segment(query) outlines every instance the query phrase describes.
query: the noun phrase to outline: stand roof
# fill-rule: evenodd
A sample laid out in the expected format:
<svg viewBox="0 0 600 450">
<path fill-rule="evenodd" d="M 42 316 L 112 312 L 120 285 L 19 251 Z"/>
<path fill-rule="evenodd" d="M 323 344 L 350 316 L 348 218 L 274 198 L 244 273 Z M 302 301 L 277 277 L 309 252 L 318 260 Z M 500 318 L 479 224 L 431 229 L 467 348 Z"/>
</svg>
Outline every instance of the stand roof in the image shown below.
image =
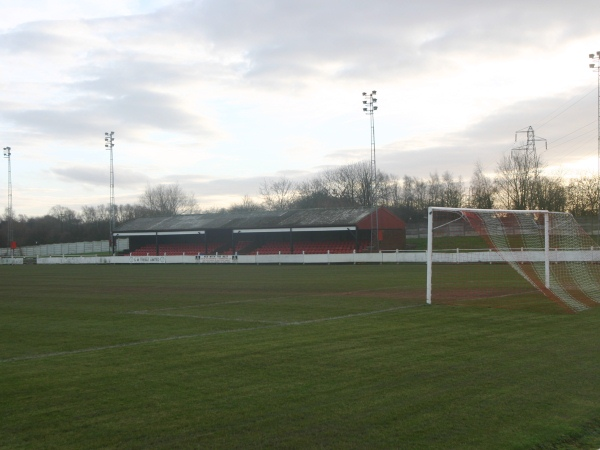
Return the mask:
<svg viewBox="0 0 600 450">
<path fill-rule="evenodd" d="M 361 229 L 370 229 L 370 216 L 375 213 L 371 207 L 357 207 L 355 208 L 321 208 L 294 210 L 235 212 L 180 215 L 165 217 L 151 217 L 134 219 L 115 228 L 115 234 L 125 233 L 179 231 L 216 230 L 263 230 L 287 228 L 312 228 L 321 227 L 325 228 L 350 227 Z M 381 218 L 379 223 L 381 228 L 404 228 L 404 223 L 384 208 L 379 208 L 378 213 Z"/>
</svg>

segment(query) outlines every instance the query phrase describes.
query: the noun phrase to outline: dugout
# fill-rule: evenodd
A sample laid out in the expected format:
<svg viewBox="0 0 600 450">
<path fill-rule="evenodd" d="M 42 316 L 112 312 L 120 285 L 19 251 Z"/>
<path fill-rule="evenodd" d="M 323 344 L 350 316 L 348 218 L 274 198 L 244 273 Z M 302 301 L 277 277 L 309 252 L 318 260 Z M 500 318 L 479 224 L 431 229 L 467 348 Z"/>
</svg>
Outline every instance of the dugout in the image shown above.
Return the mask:
<svg viewBox="0 0 600 450">
<path fill-rule="evenodd" d="M 116 227 L 113 233 L 113 239 L 129 238 L 129 252 L 134 255 L 193 254 L 215 254 L 286 253 L 339 253 L 371 251 L 375 249 L 384 250 L 405 249 L 406 235 L 404 222 L 385 208 L 378 209 L 358 207 L 354 208 L 319 208 L 298 210 L 262 211 L 196 214 L 161 217 L 138 218 Z"/>
</svg>

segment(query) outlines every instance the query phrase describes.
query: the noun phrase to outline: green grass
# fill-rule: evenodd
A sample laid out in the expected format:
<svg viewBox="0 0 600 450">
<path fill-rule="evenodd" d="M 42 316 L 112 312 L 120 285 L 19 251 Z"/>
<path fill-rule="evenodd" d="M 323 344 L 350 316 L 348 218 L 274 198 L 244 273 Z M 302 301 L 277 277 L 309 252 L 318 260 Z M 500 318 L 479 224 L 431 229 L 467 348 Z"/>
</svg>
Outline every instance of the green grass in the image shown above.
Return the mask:
<svg viewBox="0 0 600 450">
<path fill-rule="evenodd" d="M 0 448 L 420 448 L 510 448 L 567 449 L 600 447 L 600 355 L 598 343 L 600 307 L 580 314 L 540 313 L 525 309 L 423 306 L 425 267 L 416 265 L 328 266 L 5 266 L 1 267 L 0 328 Z"/>
<path fill-rule="evenodd" d="M 488 249 L 489 245 L 484 239 L 479 236 L 446 236 L 442 237 L 436 237 L 435 240 L 436 249 L 454 250 L 458 248 L 462 250 L 473 250 Z M 413 238 L 407 239 L 407 244 L 410 245 L 413 250 L 427 250 L 427 240 L 426 236 L 421 238 Z"/>
</svg>

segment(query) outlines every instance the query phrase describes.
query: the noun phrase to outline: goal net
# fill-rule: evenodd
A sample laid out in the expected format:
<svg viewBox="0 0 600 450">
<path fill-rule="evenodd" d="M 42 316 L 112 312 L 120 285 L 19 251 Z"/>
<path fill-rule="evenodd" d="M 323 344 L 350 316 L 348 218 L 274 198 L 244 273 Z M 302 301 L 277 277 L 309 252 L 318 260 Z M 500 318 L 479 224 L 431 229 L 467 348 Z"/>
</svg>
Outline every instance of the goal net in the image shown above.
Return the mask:
<svg viewBox="0 0 600 450">
<path fill-rule="evenodd" d="M 427 303 L 469 304 L 474 303 L 502 307 L 560 308 L 572 312 L 580 312 L 600 303 L 600 250 L 592 239 L 578 224 L 570 214 L 544 211 L 490 210 L 430 207 L 428 213 L 427 276 Z"/>
</svg>

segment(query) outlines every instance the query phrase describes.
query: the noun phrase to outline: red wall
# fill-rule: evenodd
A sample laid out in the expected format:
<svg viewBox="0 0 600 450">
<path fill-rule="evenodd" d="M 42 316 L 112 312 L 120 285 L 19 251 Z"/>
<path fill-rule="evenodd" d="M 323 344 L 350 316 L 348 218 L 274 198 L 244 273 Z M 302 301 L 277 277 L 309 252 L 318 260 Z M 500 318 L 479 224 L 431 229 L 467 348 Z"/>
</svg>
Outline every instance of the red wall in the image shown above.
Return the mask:
<svg viewBox="0 0 600 450">
<path fill-rule="evenodd" d="M 378 208 L 378 219 L 379 229 L 382 230 L 400 229 L 405 230 L 405 223 L 399 218 L 394 215 L 385 208 Z M 373 213 L 360 221 L 357 225 L 357 229 L 371 229 L 371 222 L 372 224 L 371 216 L 375 214 Z"/>
</svg>

